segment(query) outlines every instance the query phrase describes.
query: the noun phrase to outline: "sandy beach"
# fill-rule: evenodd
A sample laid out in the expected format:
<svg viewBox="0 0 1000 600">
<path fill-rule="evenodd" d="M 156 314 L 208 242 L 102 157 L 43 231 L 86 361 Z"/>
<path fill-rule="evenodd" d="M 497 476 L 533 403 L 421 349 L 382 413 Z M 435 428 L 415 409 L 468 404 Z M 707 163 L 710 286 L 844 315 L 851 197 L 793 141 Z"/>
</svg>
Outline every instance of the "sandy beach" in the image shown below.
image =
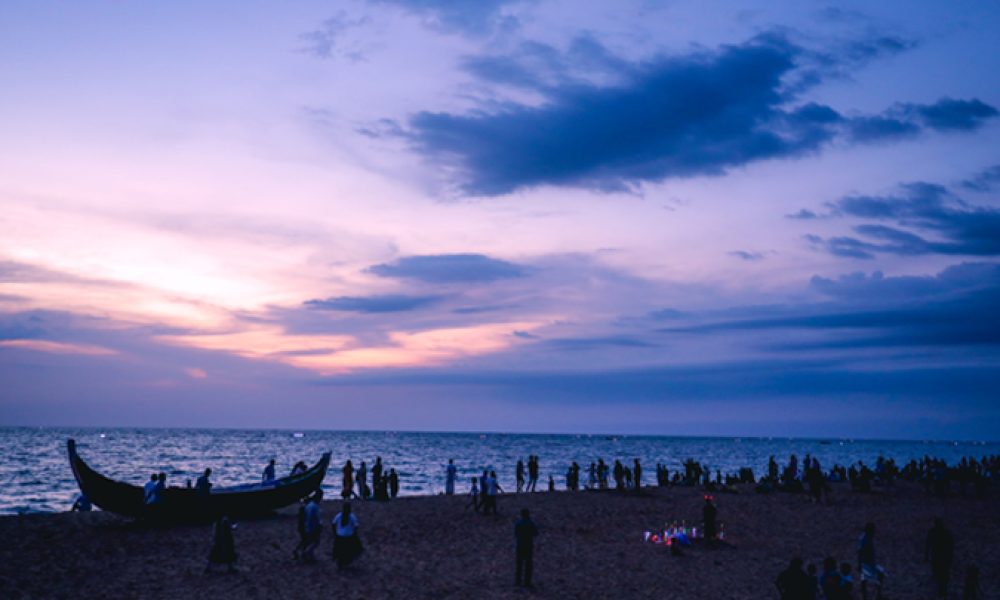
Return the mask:
<svg viewBox="0 0 1000 600">
<path fill-rule="evenodd" d="M 326 527 L 318 564 L 301 566 L 290 559 L 297 540 L 295 508 L 286 509 L 273 518 L 241 522 L 235 532 L 239 573 L 203 573 L 212 533 L 209 526 L 148 527 L 104 512 L 0 517 L 0 598 L 384 598 L 523 598 L 527 597 L 776 599 L 773 581 L 794 554 L 818 565 L 827 554 L 855 564 L 856 540 L 866 520 L 877 523 L 879 560 L 889 573 L 885 594 L 892 599 L 931 597 L 930 569 L 923 559 L 923 544 L 933 516 L 942 516 L 957 539 L 952 592 L 957 599 L 965 567 L 973 563 L 981 567 L 984 598 L 1000 598 L 1000 510 L 996 499 L 932 498 L 915 485 L 902 483 L 890 491 L 858 495 L 837 484 L 829 505 L 815 505 L 804 495 L 757 495 L 749 488 L 715 496 L 729 544 L 715 548 L 702 543 L 675 557 L 665 547 L 642 543 L 642 533 L 672 520 L 699 521 L 703 493 L 697 488 L 646 488 L 640 496 L 605 492 L 509 494 L 500 497 L 500 517 L 485 517 L 465 508 L 465 497 L 411 497 L 384 503 L 354 503 L 366 552 L 355 565 L 339 573 L 329 557 L 331 537 Z M 528 507 L 541 530 L 535 553 L 536 584 L 530 591 L 513 586 L 513 522 L 520 507 Z M 339 509 L 336 500 L 322 504 L 325 524 Z"/>
</svg>

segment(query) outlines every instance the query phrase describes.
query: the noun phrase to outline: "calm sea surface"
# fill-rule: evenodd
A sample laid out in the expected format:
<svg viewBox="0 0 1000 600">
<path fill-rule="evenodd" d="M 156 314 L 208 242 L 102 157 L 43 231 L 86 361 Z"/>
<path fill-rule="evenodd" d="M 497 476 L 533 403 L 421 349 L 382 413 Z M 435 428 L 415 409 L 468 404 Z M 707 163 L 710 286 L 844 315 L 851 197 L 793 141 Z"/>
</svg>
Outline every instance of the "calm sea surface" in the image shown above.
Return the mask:
<svg viewBox="0 0 1000 600">
<path fill-rule="evenodd" d="M 929 454 L 954 462 L 964 455 L 1000 454 L 1000 443 L 790 439 L 784 438 L 707 438 L 687 437 L 386 432 L 150 429 L 0 428 L 0 514 L 65 511 L 79 492 L 66 458 L 66 438 L 76 438 L 80 455 L 95 469 L 113 478 L 142 485 L 153 471 L 167 473 L 169 485 L 184 485 L 188 479 L 194 480 L 205 467 L 212 467 L 215 485 L 228 485 L 258 481 L 268 459 L 276 458 L 279 476 L 287 474 L 298 459 L 313 465 L 325 451 L 333 452 L 333 466 L 324 483 L 325 491 L 339 493 L 341 482 L 340 468 L 349 457 L 357 467 L 363 459 L 370 466 L 378 454 L 386 468 L 394 467 L 400 475 L 401 495 L 443 493 L 445 465 L 453 457 L 460 473 L 458 492 L 467 491 L 469 478 L 489 467 L 495 468 L 505 490 L 515 489 L 514 464 L 530 454 L 539 454 L 543 482 L 552 474 L 561 489 L 567 467 L 574 459 L 585 469 L 600 456 L 607 462 L 641 459 L 646 484 L 653 482 L 656 462 L 677 469 L 686 458 L 693 458 L 725 473 L 749 465 L 759 475 L 773 454 L 782 462 L 790 453 L 814 455 L 827 467 L 862 460 L 872 463 L 880 454 L 903 462 Z"/>
</svg>

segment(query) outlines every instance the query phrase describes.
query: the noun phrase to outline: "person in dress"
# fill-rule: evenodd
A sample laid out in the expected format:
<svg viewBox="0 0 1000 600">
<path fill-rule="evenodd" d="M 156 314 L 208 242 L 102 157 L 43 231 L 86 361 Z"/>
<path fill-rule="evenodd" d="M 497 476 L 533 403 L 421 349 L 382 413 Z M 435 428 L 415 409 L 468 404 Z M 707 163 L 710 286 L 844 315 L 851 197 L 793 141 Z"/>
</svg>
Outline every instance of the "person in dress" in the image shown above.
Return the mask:
<svg viewBox="0 0 1000 600">
<path fill-rule="evenodd" d="M 205 570 L 206 574 L 210 571 L 214 565 L 227 565 L 227 571 L 231 573 L 236 571 L 235 564 L 237 558 L 233 535 L 234 524 L 232 524 L 228 517 L 224 515 L 216 521 L 214 530 L 213 543 Z"/>
<path fill-rule="evenodd" d="M 332 519 L 332 525 L 334 530 L 333 557 L 337 564 L 338 569 L 343 569 L 359 557 L 363 551 L 358 532 L 358 519 L 352 512 L 351 503 L 344 501 L 341 512 Z"/>
<path fill-rule="evenodd" d="M 454 464 L 454 460 L 450 458 L 446 470 L 446 482 L 445 491 L 446 495 L 454 495 L 455 489 L 455 485 L 457 474 L 457 468 Z"/>
</svg>

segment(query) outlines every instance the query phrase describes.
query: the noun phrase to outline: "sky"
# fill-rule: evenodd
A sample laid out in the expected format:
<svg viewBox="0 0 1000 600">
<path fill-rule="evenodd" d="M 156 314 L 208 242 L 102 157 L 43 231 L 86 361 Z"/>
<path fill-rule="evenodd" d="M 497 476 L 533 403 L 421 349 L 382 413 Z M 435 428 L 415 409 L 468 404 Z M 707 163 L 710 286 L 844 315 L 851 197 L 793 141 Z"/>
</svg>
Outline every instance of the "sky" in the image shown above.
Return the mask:
<svg viewBox="0 0 1000 600">
<path fill-rule="evenodd" d="M 12 2 L 0 4 L 0 425 L 249 427 L 1000 440 L 1000 37 L 1000 6 L 982 2 L 595 2 L 543 0 L 159 3 Z"/>
</svg>

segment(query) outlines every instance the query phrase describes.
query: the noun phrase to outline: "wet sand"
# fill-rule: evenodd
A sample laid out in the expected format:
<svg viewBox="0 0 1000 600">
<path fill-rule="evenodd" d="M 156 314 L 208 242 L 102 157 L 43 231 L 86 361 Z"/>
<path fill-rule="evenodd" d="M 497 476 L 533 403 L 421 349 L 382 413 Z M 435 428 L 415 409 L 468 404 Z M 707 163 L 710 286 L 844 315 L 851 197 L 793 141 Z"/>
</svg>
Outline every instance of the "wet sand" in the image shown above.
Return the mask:
<svg viewBox="0 0 1000 600">
<path fill-rule="evenodd" d="M 985 598 L 1000 598 L 1000 500 L 952 497 L 945 500 L 929 497 L 917 486 L 901 484 L 891 491 L 858 495 L 837 484 L 829 505 L 814 505 L 803 495 L 755 495 L 749 487 L 736 494 L 716 494 L 720 522 L 724 523 L 729 544 L 712 548 L 702 543 L 675 557 L 665 547 L 642 543 L 642 532 L 675 520 L 700 521 L 702 491 L 693 488 L 645 489 L 641 496 L 611 492 L 542 493 L 501 496 L 499 517 L 484 517 L 464 508 L 465 496 L 400 498 L 388 503 L 354 503 L 366 552 L 358 563 L 339 573 L 329 557 L 331 538 L 326 526 L 317 565 L 295 565 L 290 557 L 297 540 L 294 507 L 268 519 L 241 522 L 235 532 L 239 573 L 202 574 L 211 542 L 210 526 L 183 526 L 157 530 L 104 512 L 0 517 L 0 598 L 301 598 L 324 597 L 351 598 L 704 598 L 709 599 L 778 598 L 773 581 L 794 554 L 818 565 L 827 554 L 855 564 L 856 541 L 866 520 L 877 523 L 879 561 L 889 572 L 885 593 L 890 599 L 931 598 L 930 568 L 923 560 L 924 541 L 933 516 L 941 515 L 957 540 L 952 592 L 958 599 L 965 567 L 972 562 L 981 568 Z M 541 530 L 535 550 L 535 587 L 529 590 L 513 587 L 513 522 L 520 507 L 528 507 Z M 327 501 L 322 507 L 325 524 L 338 511 L 339 502 Z"/>
</svg>

